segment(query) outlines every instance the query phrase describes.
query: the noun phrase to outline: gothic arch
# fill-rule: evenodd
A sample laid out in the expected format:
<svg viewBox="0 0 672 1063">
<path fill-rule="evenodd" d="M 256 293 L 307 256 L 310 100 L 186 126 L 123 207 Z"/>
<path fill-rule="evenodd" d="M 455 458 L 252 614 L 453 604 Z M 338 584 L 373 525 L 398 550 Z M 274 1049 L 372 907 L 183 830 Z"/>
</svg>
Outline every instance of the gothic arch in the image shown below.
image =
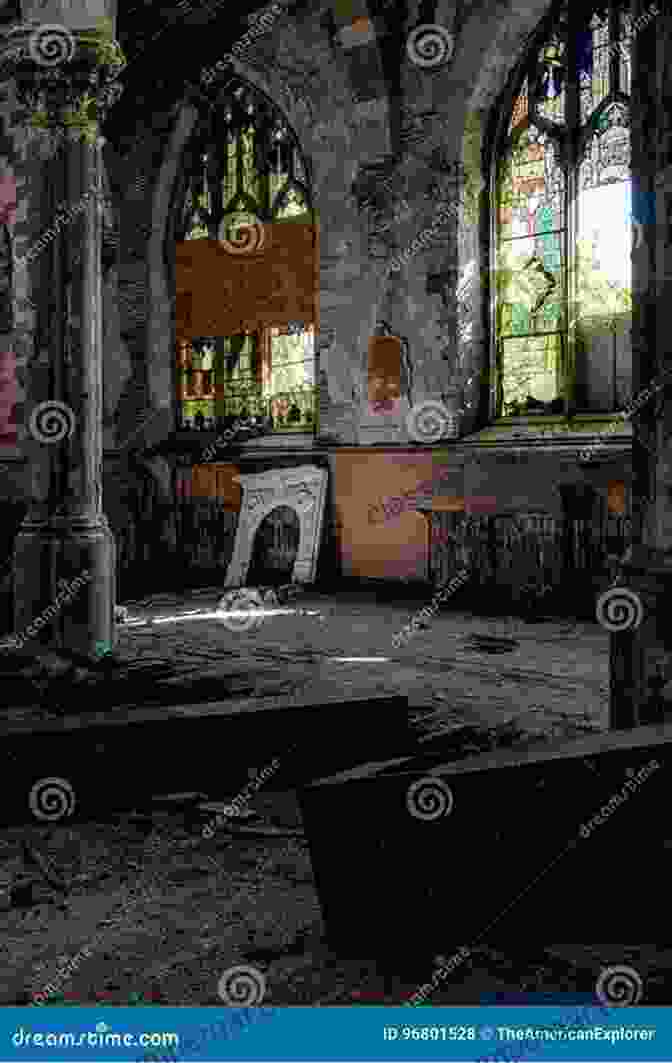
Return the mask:
<svg viewBox="0 0 672 1063">
<path fill-rule="evenodd" d="M 177 120 L 164 157 L 155 186 L 152 204 L 152 230 L 148 246 L 149 296 L 148 345 L 148 376 L 151 407 L 157 410 L 166 404 L 174 412 L 175 293 L 174 220 L 181 189 L 180 173 L 190 142 L 198 128 L 203 113 L 190 101 L 183 101 L 176 106 Z M 267 87 L 259 84 L 260 79 L 240 72 L 240 64 L 235 63 L 228 75 L 247 85 L 252 92 L 264 97 L 272 108 L 277 111 L 297 147 L 305 174 L 310 210 L 315 218 L 314 187 L 311 159 L 302 148 L 302 142 L 286 109 L 279 104 Z M 212 85 L 223 79 L 223 74 Z"/>
<path fill-rule="evenodd" d="M 461 143 L 455 145 L 455 155 L 467 160 L 467 170 L 470 180 L 465 191 L 466 208 L 460 211 L 458 226 L 457 286 L 457 338 L 458 360 L 472 367 L 476 387 L 479 374 L 489 363 L 487 286 L 482 280 L 488 271 L 489 175 L 485 168 L 489 165 L 489 141 L 495 106 L 514 70 L 525 54 L 529 41 L 550 9 L 549 0 L 532 0 L 523 9 L 508 0 L 493 11 L 476 10 L 460 31 L 452 74 L 458 83 L 471 86 L 464 98 L 462 119 L 456 126 L 461 132 Z M 440 0 L 439 7 L 452 4 L 452 0 Z M 476 402 L 479 392 L 474 391 L 471 396 Z M 473 59 L 478 54 L 479 64 L 474 66 Z"/>
</svg>

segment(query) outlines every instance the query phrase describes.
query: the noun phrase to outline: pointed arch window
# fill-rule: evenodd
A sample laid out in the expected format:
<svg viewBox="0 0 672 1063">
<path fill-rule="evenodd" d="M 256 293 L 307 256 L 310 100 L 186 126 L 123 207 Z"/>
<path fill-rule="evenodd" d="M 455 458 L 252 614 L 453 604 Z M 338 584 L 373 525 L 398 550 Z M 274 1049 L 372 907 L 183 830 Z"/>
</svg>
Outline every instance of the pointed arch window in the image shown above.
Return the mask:
<svg viewBox="0 0 672 1063">
<path fill-rule="evenodd" d="M 176 242 L 203 239 L 237 241 L 243 225 L 297 220 L 314 225 L 309 170 L 295 136 L 281 112 L 266 95 L 233 76 L 215 98 L 203 105 L 185 156 L 178 196 L 174 233 Z M 233 336 L 200 337 L 178 346 L 178 411 L 183 427 L 218 427 L 233 420 L 262 419 L 273 429 L 313 431 L 316 405 L 315 364 L 315 321 L 303 321 L 260 326 L 257 330 Z"/>
<path fill-rule="evenodd" d="M 538 413 L 609 412 L 622 408 L 631 394 L 632 374 L 631 341 L 631 198 L 630 134 L 631 18 L 618 1 L 571 6 L 567 1 L 556 4 L 538 32 L 529 52 L 512 77 L 495 141 L 493 156 L 494 208 L 491 229 L 493 292 L 492 336 L 496 386 L 495 411 L 497 417 Z"/>
</svg>

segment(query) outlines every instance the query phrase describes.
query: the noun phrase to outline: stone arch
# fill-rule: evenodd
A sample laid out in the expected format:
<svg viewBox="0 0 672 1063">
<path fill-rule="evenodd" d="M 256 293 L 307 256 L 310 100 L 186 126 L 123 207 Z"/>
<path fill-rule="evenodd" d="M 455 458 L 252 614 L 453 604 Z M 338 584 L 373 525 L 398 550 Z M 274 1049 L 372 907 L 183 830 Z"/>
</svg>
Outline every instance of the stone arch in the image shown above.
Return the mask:
<svg viewBox="0 0 672 1063">
<path fill-rule="evenodd" d="M 252 541 L 251 557 L 247 575 L 247 581 L 263 583 L 271 582 L 288 583 L 292 576 L 283 579 L 283 572 L 278 566 L 278 560 L 285 566 L 288 556 L 291 562 L 290 569 L 294 566 L 300 543 L 301 525 L 296 509 L 281 502 L 271 510 L 267 517 L 261 519 Z M 276 556 L 276 537 L 278 526 L 282 526 L 282 538 L 290 543 L 289 550 L 282 550 Z"/>
<path fill-rule="evenodd" d="M 492 160 L 489 128 L 494 109 L 512 73 L 525 54 L 529 41 L 550 9 L 549 0 L 531 0 L 523 9 L 507 1 L 491 12 L 476 12 L 463 28 L 458 40 L 453 76 L 471 87 L 464 97 L 460 143 L 455 154 L 465 162 L 467 178 L 458 224 L 457 284 L 456 301 L 458 363 L 470 368 L 465 389 L 463 411 L 467 425 L 476 421 L 478 400 L 488 400 L 487 417 L 492 415 L 491 395 L 482 395 L 479 382 L 481 371 L 489 365 L 490 355 L 486 288 L 481 279 L 489 272 L 488 248 L 491 188 L 490 175 Z M 469 73 L 474 54 L 480 56 L 479 64 Z M 453 0 L 439 0 L 439 8 L 450 5 Z"/>
<path fill-rule="evenodd" d="M 150 392 L 150 406 L 156 411 L 168 405 L 174 418 L 175 270 L 171 228 L 171 214 L 175 207 L 175 199 L 180 169 L 185 151 L 199 121 L 199 111 L 193 104 L 183 101 L 176 106 L 177 120 L 160 168 L 152 200 L 152 231 L 148 246 L 149 303 L 147 372 Z M 237 78 L 250 85 L 250 89 L 266 96 L 274 107 L 278 109 L 296 141 L 304 168 L 312 215 L 317 217 L 314 200 L 314 183 L 310 156 L 303 149 L 302 139 L 287 109 L 277 102 L 278 96 L 267 83 L 234 60 L 231 65 Z"/>
<path fill-rule="evenodd" d="M 243 489 L 243 495 L 233 554 L 226 576 L 226 587 L 241 587 L 245 584 L 251 560 L 254 541 L 263 520 L 279 507 L 286 507 L 294 511 L 299 523 L 299 543 L 294 562 L 291 582 L 314 582 L 322 528 L 327 482 L 327 471 L 313 466 L 301 466 L 296 468 L 235 477 Z"/>
</svg>

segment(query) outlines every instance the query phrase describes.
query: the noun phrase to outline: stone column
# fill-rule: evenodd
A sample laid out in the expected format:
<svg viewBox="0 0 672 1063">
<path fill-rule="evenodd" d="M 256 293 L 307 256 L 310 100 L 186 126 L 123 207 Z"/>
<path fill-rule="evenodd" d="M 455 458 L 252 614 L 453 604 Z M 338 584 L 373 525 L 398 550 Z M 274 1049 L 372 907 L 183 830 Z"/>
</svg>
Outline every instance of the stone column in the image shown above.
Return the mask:
<svg viewBox="0 0 672 1063">
<path fill-rule="evenodd" d="M 48 153 L 44 168 L 48 197 L 53 212 L 39 241 L 28 250 L 27 261 L 38 272 L 41 297 L 37 356 L 32 365 L 27 384 L 25 444 L 31 479 L 29 509 L 15 542 L 14 573 L 15 599 L 15 636 L 30 653 L 47 646 L 94 655 L 97 643 L 114 645 L 115 544 L 102 507 L 102 297 L 101 272 L 102 202 L 100 121 L 122 92 L 115 80 L 126 62 L 109 26 L 83 30 L 33 23 L 12 29 L 4 56 L 16 80 L 18 101 L 37 136 L 46 138 Z"/>
<path fill-rule="evenodd" d="M 633 214 L 633 409 L 633 547 L 621 564 L 617 584 L 598 607 L 598 617 L 610 633 L 610 728 L 625 729 L 661 720 L 660 688 L 670 673 L 672 642 L 667 614 L 672 585 L 672 412 L 670 378 L 669 318 L 672 293 L 672 235 L 670 204 L 672 193 L 672 114 L 669 101 L 672 90 L 672 18 L 662 13 L 644 23 L 633 39 L 632 126 Z M 646 0 L 635 0 L 632 13 L 635 19 L 642 18 L 650 7 Z"/>
</svg>

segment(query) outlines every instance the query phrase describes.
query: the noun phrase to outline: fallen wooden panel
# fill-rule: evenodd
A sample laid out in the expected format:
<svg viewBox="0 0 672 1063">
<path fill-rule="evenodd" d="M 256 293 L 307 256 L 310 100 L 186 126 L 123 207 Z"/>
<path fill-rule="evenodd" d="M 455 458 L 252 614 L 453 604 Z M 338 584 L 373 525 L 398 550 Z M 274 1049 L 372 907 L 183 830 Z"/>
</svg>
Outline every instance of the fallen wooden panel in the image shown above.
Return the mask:
<svg viewBox="0 0 672 1063">
<path fill-rule="evenodd" d="M 668 824 L 667 801 L 672 763 L 672 726 L 658 725 L 625 732 L 608 732 L 540 750 L 494 752 L 448 764 L 415 757 L 384 764 L 368 765 L 308 785 L 299 796 L 329 941 L 340 955 L 376 957 L 394 963 L 404 955 L 428 963 L 437 954 L 449 957 L 475 944 L 544 945 L 561 942 L 656 941 L 667 921 L 672 873 L 672 829 Z"/>
<path fill-rule="evenodd" d="M 385 756 L 414 749 L 416 733 L 411 729 L 408 699 L 404 696 L 371 696 L 350 700 L 250 699 L 198 705 L 97 712 L 42 723 L 18 722 L 2 724 L 3 764 L 0 822 L 59 822 L 66 818 L 85 819 L 142 804 L 155 794 L 189 789 L 233 797 L 249 783 L 248 768 L 268 769 L 263 786 L 287 790 L 318 776 L 356 764 L 382 750 Z M 270 769 L 276 757 L 280 763 Z"/>
</svg>

